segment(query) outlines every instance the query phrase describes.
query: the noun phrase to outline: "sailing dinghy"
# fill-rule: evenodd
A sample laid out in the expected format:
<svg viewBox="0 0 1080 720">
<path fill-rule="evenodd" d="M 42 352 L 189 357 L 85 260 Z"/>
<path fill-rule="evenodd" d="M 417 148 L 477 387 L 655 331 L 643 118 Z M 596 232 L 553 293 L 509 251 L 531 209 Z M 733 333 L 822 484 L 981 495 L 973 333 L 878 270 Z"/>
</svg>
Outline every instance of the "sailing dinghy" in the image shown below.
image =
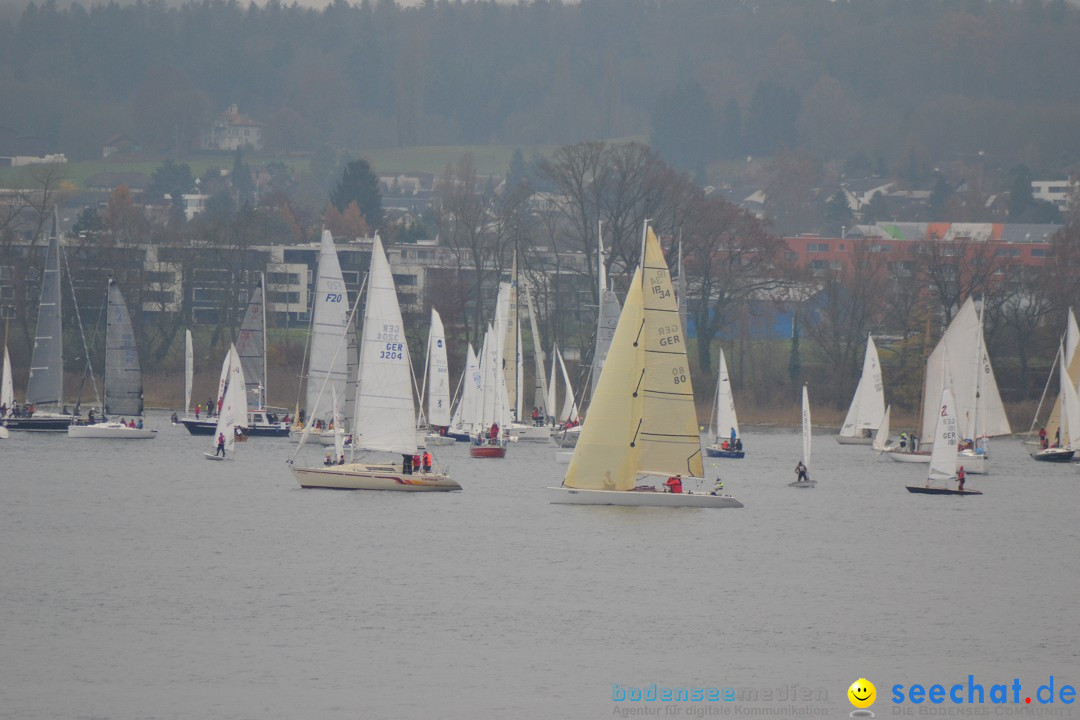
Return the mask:
<svg viewBox="0 0 1080 720">
<path fill-rule="evenodd" d="M 951 390 L 947 385 L 942 392 L 937 418 L 929 473 L 925 486 L 906 486 L 909 493 L 940 495 L 982 495 L 979 491 L 949 488 L 945 484 L 957 479 L 958 457 L 958 441 L 956 408 Z"/>
<path fill-rule="evenodd" d="M 799 473 L 795 482 L 789 483 L 789 487 L 806 488 L 816 487 L 817 482 L 810 477 L 809 469 L 811 465 L 811 433 L 812 429 L 807 387 L 804 385 L 802 391 L 802 455 L 801 464 L 804 468 L 803 472 Z"/>
<path fill-rule="evenodd" d="M 706 448 L 706 454 L 711 457 L 741 459 L 746 456 L 742 446 L 741 437 L 724 352 L 720 349 L 719 370 L 716 399 L 715 427 L 710 429 L 710 436 L 714 438 L 714 442 Z"/>
<path fill-rule="evenodd" d="M 230 344 L 230 349 L 223 363 L 218 392 L 219 404 L 216 431 L 213 437 L 213 453 L 207 452 L 203 454 L 206 459 L 219 461 L 235 459 L 234 455 L 235 443 L 243 438 L 242 434 L 246 421 L 247 404 L 245 382 L 241 360 L 235 346 Z M 219 438 L 224 441 L 223 455 L 218 454 Z"/>
<path fill-rule="evenodd" d="M 869 445 L 873 444 L 873 431 L 879 428 L 885 411 L 884 395 L 881 370 L 879 358 L 872 336 L 868 336 L 862 373 L 846 417 L 839 433 L 835 438 L 839 444 L 854 444 Z"/>
<path fill-rule="evenodd" d="M 641 265 L 635 271 L 589 411 L 589 422 L 585 423 L 562 485 L 548 489 L 552 503 L 567 504 L 679 507 L 742 508 L 743 504 L 729 495 L 702 492 L 661 492 L 665 486 L 681 489 L 682 482 L 704 483 L 702 456 L 688 363 L 670 273 L 654 231 L 645 225 Z"/>
</svg>

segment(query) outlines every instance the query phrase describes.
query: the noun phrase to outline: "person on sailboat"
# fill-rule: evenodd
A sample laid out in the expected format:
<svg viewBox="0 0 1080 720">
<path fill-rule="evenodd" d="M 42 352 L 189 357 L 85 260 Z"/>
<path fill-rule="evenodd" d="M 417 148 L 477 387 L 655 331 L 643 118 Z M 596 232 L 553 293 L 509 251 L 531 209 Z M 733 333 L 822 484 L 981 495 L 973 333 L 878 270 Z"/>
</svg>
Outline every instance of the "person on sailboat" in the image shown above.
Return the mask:
<svg viewBox="0 0 1080 720">
<path fill-rule="evenodd" d="M 412 458 L 411 454 L 407 453 L 403 453 L 403 474 L 412 474 Z"/>
<path fill-rule="evenodd" d="M 489 433 L 489 438 L 493 440 L 498 440 L 499 436 L 499 432 L 500 428 L 497 422 L 493 422 L 490 428 Z"/>
<path fill-rule="evenodd" d="M 343 453 L 339 456 L 338 462 L 337 464 L 342 467 L 345 463 L 345 457 Z"/>
<path fill-rule="evenodd" d="M 1049 445 L 1048 444 L 1047 435 L 1045 427 L 1041 427 L 1039 433 L 1039 444 L 1041 449 L 1047 449 Z"/>
<path fill-rule="evenodd" d="M 331 453 L 327 452 L 324 458 L 324 466 L 330 466 L 334 464 L 333 458 Z"/>
<path fill-rule="evenodd" d="M 677 476 L 669 477 L 664 485 L 668 488 L 668 492 L 678 494 L 682 493 L 682 485 L 681 474 L 675 475 Z"/>
<path fill-rule="evenodd" d="M 217 445 L 215 451 L 215 457 L 220 453 L 223 458 L 226 457 L 225 446 L 225 438 L 223 433 L 219 433 L 217 441 Z"/>
<path fill-rule="evenodd" d="M 730 447 L 733 449 L 736 443 L 737 435 L 734 427 L 731 427 L 730 432 Z"/>
<path fill-rule="evenodd" d="M 741 439 L 742 438 L 737 438 L 734 447 L 735 451 L 741 452 L 743 449 L 743 445 Z"/>
<path fill-rule="evenodd" d="M 93 408 L 91 408 L 88 413 L 88 419 L 90 424 L 94 424 L 95 422 L 95 412 Z"/>
<path fill-rule="evenodd" d="M 807 469 L 801 459 L 795 468 L 795 470 L 797 477 L 797 482 L 808 481 L 808 476 Z"/>
<path fill-rule="evenodd" d="M 906 450 L 907 444 L 907 436 L 906 432 L 902 432 L 900 436 L 900 447 L 901 451 Z"/>
<path fill-rule="evenodd" d="M 197 403 L 195 410 L 195 419 L 198 420 L 200 419 L 200 415 L 202 407 L 201 403 Z M 91 412 L 91 417 L 92 415 L 92 410 Z"/>
<path fill-rule="evenodd" d="M 724 485 L 723 481 L 719 478 L 717 478 L 716 483 L 713 489 L 710 494 L 714 496 L 723 495 Z"/>
<path fill-rule="evenodd" d="M 432 468 L 432 456 L 429 451 L 425 451 L 423 455 L 423 470 L 426 472 L 430 472 Z"/>
<path fill-rule="evenodd" d="M 532 413 L 531 416 L 533 420 L 534 426 L 540 426 L 540 413 L 538 408 L 535 405 L 532 409 Z"/>
<path fill-rule="evenodd" d="M 957 477 L 959 486 L 959 490 L 962 492 L 964 490 L 965 478 L 965 471 L 963 466 L 958 466 Z"/>
</svg>

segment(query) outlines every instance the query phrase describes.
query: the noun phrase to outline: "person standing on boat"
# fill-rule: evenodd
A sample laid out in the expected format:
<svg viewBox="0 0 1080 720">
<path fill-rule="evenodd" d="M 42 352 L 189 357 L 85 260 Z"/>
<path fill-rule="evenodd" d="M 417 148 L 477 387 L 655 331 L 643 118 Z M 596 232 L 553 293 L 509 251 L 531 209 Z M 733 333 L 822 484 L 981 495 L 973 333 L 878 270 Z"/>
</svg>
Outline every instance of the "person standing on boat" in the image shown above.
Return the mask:
<svg viewBox="0 0 1080 720">
<path fill-rule="evenodd" d="M 490 428 L 489 433 L 489 439 L 498 441 L 499 437 L 499 433 L 500 429 L 497 422 L 493 422 Z"/>
<path fill-rule="evenodd" d="M 959 466 L 957 473 L 957 477 L 959 486 L 959 490 L 962 492 L 964 491 L 965 477 L 965 471 L 963 466 Z"/>
<path fill-rule="evenodd" d="M 224 458 L 226 457 L 225 446 L 225 438 L 223 433 L 219 433 L 217 441 L 217 446 L 215 452 L 215 458 L 220 451 L 220 455 Z"/>
<path fill-rule="evenodd" d="M 431 471 L 432 465 L 432 456 L 429 451 L 425 451 L 423 455 L 423 471 L 427 472 Z"/>
<path fill-rule="evenodd" d="M 411 454 L 403 453 L 403 474 L 412 474 L 412 458 Z"/>
<path fill-rule="evenodd" d="M 664 485 L 668 488 L 668 492 L 678 494 L 682 493 L 682 486 L 681 475 L 679 474 L 673 477 L 669 477 Z"/>
<path fill-rule="evenodd" d="M 901 451 L 905 451 L 907 446 L 907 436 L 906 432 L 902 432 L 900 436 L 900 447 Z"/>
<path fill-rule="evenodd" d="M 797 465 L 795 469 L 797 476 L 797 482 L 807 481 L 808 479 L 807 469 L 801 459 Z"/>
<path fill-rule="evenodd" d="M 201 407 L 202 409 L 201 403 L 197 403 L 195 410 L 195 419 L 198 420 L 200 419 Z"/>
<path fill-rule="evenodd" d="M 1047 435 L 1045 427 L 1041 427 L 1039 433 L 1039 445 L 1041 449 L 1047 449 L 1048 447 Z"/>
<path fill-rule="evenodd" d="M 730 447 L 733 448 L 735 447 L 737 435 L 734 427 L 730 427 Z"/>
<path fill-rule="evenodd" d="M 724 488 L 724 484 L 722 480 L 718 477 L 715 485 L 713 489 L 710 494 L 714 496 L 722 495 Z"/>
</svg>

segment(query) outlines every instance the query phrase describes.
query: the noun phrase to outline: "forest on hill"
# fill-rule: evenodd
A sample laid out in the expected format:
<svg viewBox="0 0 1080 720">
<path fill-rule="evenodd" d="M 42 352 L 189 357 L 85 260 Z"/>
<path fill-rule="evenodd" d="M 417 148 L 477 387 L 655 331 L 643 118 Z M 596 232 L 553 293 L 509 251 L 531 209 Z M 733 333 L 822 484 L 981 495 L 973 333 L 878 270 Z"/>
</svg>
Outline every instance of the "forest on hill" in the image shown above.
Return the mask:
<svg viewBox="0 0 1080 720">
<path fill-rule="evenodd" d="M 126 133 L 148 154 L 177 156 L 191 149 L 201 127 L 233 103 L 264 126 L 268 149 L 285 152 L 421 145 L 558 145 L 599 138 L 649 137 L 669 162 L 683 166 L 775 153 L 780 147 L 801 150 L 822 161 L 863 158 L 867 171 L 930 168 L 936 163 L 985 153 L 1007 167 L 1022 162 L 1037 172 L 1065 172 L 1080 158 L 1080 10 L 1062 0 L 847 0 L 741 0 L 585 0 L 573 4 L 543 0 L 513 4 L 435 0 L 406 8 L 388 0 L 333 3 L 320 10 L 271 0 L 263 5 L 227 0 L 59 5 L 49 0 L 0 15 L 0 125 L 15 133 L 38 135 L 72 159 L 100 157 L 103 142 Z"/>
</svg>

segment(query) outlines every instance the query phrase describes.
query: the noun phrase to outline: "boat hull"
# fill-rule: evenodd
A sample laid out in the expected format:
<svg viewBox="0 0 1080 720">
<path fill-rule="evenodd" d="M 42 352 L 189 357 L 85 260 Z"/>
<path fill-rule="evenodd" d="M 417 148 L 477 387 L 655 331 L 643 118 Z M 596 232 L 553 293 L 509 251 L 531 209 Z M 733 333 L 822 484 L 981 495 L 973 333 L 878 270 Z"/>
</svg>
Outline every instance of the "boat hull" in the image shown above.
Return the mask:
<svg viewBox="0 0 1080 720">
<path fill-rule="evenodd" d="M 1030 457 L 1035 461 L 1046 462 L 1066 463 L 1072 461 L 1076 451 L 1062 448 L 1050 448 L 1034 453 L 1030 453 Z"/>
<path fill-rule="evenodd" d="M 468 433 L 462 432 L 457 432 L 449 431 L 446 436 L 452 438 L 456 442 L 471 442 L 472 438 Z"/>
<path fill-rule="evenodd" d="M 908 492 L 916 494 L 943 495 L 979 495 L 984 494 L 980 491 L 968 490 L 962 490 L 942 488 L 906 486 Z"/>
<path fill-rule="evenodd" d="M 72 438 L 117 439 L 131 440 L 136 439 L 155 439 L 158 431 L 146 428 L 132 428 L 116 423 L 110 422 L 108 423 L 97 423 L 93 425 L 72 425 L 67 428 L 67 435 Z"/>
<path fill-rule="evenodd" d="M 886 451 L 886 455 L 891 459 L 898 462 L 911 463 L 929 463 L 931 456 L 929 452 Z"/>
<path fill-rule="evenodd" d="M 281 424 L 255 424 L 241 429 L 244 434 L 250 437 L 289 437 L 289 427 Z M 217 420 L 213 419 L 206 420 L 202 419 L 182 418 L 180 421 L 190 434 L 207 436 L 216 434 Z"/>
<path fill-rule="evenodd" d="M 470 457 L 477 458 L 504 458 L 508 449 L 504 446 L 490 445 L 483 445 L 481 446 L 474 446 L 470 447 Z"/>
<path fill-rule="evenodd" d="M 350 490 L 374 490 L 416 492 L 456 491 L 462 489 L 459 484 L 444 474 L 432 472 L 408 474 L 401 473 L 400 468 L 390 464 L 372 464 L 352 463 L 347 465 L 310 468 L 291 467 L 293 474 L 301 488 L 312 488 Z"/>
<path fill-rule="evenodd" d="M 804 488 L 811 488 L 816 487 L 817 482 L 814 480 L 806 480 L 804 481 L 796 481 L 788 484 L 789 487 Z"/>
<path fill-rule="evenodd" d="M 707 456 L 712 457 L 734 459 L 743 459 L 745 456 L 745 451 L 725 450 L 722 447 L 714 445 L 709 445 L 705 450 Z"/>
<path fill-rule="evenodd" d="M 675 493 L 577 489 L 562 487 L 548 487 L 549 499 L 552 504 L 637 506 L 658 507 L 740 508 L 744 507 L 742 503 L 730 496 L 689 493 Z"/>
<path fill-rule="evenodd" d="M 453 445 L 456 441 L 456 439 L 447 435 L 443 435 L 435 433 L 430 433 L 425 436 L 424 440 L 427 446 L 442 446 Z"/>
<path fill-rule="evenodd" d="M 846 436 L 838 435 L 834 437 L 836 442 L 842 445 L 870 445 L 874 442 L 872 437 L 852 436 Z"/>
<path fill-rule="evenodd" d="M 29 417 L 8 417 L 1 422 L 9 430 L 48 432 L 65 432 L 69 426 L 78 422 L 75 417 L 66 415 L 41 415 Z"/>
<path fill-rule="evenodd" d="M 210 453 L 203 453 L 203 458 L 213 461 L 230 461 L 234 459 L 233 457 L 229 456 L 223 456 Z"/>
<path fill-rule="evenodd" d="M 549 428 L 545 426 L 539 426 L 519 424 L 512 424 L 507 428 L 512 437 L 516 437 L 519 442 L 529 442 L 546 443 L 551 436 Z"/>
</svg>

